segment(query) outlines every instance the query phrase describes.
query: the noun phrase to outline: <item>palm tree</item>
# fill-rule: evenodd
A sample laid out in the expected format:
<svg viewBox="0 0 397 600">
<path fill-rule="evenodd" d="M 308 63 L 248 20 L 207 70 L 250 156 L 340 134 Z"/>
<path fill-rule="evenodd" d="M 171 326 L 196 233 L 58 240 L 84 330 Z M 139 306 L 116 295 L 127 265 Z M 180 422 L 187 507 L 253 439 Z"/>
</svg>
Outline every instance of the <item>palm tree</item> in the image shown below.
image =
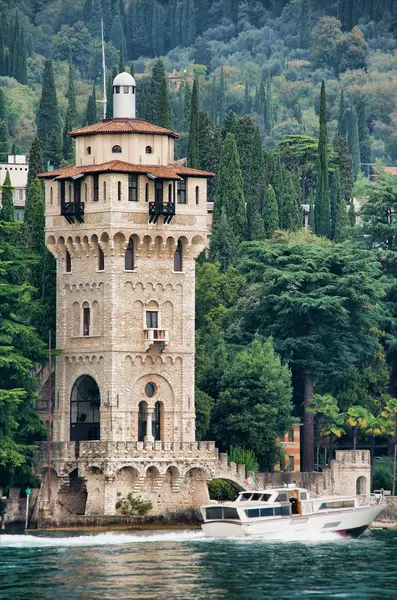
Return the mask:
<svg viewBox="0 0 397 600">
<path fill-rule="evenodd" d="M 362 427 L 363 431 L 366 435 L 370 437 L 370 445 L 371 467 L 371 474 L 374 460 L 375 446 L 375 438 L 382 435 L 386 434 L 388 430 L 388 424 L 386 419 L 382 415 L 382 413 L 375 415 L 369 412 L 368 411 L 366 422 Z"/>
<path fill-rule="evenodd" d="M 327 393 L 323 395 L 315 394 L 309 404 L 309 410 L 315 414 L 316 418 L 316 443 L 317 465 L 320 463 L 320 449 L 321 441 L 330 436 L 331 440 L 331 449 L 332 447 L 332 436 L 341 437 L 343 430 L 343 417 L 340 412 L 337 401 L 332 395 Z M 326 463 L 326 447 L 325 450 L 325 465 Z"/>
<path fill-rule="evenodd" d="M 358 430 L 362 430 L 365 428 L 368 418 L 369 413 L 367 409 L 360 405 L 350 406 L 347 411 L 346 416 L 346 424 L 352 428 L 353 440 L 353 450 L 357 450 L 357 436 Z"/>
</svg>

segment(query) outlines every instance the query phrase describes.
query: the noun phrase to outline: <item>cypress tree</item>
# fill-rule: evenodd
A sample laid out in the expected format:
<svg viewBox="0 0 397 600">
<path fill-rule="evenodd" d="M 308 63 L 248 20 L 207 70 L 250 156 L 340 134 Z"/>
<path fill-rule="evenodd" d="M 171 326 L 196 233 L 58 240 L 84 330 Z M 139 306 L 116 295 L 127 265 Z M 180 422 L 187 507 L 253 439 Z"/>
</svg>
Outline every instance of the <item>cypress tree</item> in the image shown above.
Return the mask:
<svg viewBox="0 0 397 600">
<path fill-rule="evenodd" d="M 184 107 L 183 114 L 184 112 L 182 131 L 189 131 L 190 123 L 191 104 L 192 98 L 192 90 L 190 87 L 189 83 L 186 83 L 184 93 Z"/>
<path fill-rule="evenodd" d="M 218 126 L 213 123 L 208 117 L 206 112 L 200 109 L 198 121 L 199 125 L 199 164 L 201 169 L 214 172 L 216 174 L 218 173 L 222 139 Z M 216 178 L 210 178 L 207 184 L 207 196 L 209 201 L 212 201 L 216 182 Z"/>
<path fill-rule="evenodd" d="M 340 96 L 339 106 L 338 123 L 338 135 L 341 136 L 345 136 L 347 135 L 346 112 L 346 107 L 344 89 L 342 88 Z"/>
<path fill-rule="evenodd" d="M 219 93 L 218 106 L 219 124 L 222 129 L 222 127 L 224 118 L 226 110 L 226 93 L 225 84 L 224 69 L 222 64 L 220 74 L 220 82 Z"/>
<path fill-rule="evenodd" d="M 278 211 L 280 223 L 281 225 L 281 220 L 283 197 L 283 193 L 284 185 L 283 176 L 284 174 L 281 159 L 280 153 L 278 151 L 275 157 L 274 164 L 274 168 L 270 178 L 270 182 L 273 188 L 275 193 L 278 206 Z"/>
<path fill-rule="evenodd" d="M 55 169 L 59 167 L 62 161 L 63 156 L 62 147 L 62 141 L 60 136 L 54 131 L 53 131 L 50 138 L 48 146 L 48 158 L 49 162 L 53 165 Z"/>
<path fill-rule="evenodd" d="M 35 252 L 42 257 L 46 249 L 44 233 L 45 227 L 45 206 L 43 188 L 39 179 L 35 178 L 31 183 L 27 195 L 25 208 L 23 229 L 26 248 L 30 251 Z M 39 269 L 32 284 L 36 287 L 39 287 L 37 280 L 40 276 L 41 269 Z"/>
<path fill-rule="evenodd" d="M 134 63 L 132 60 L 130 68 L 130 72 L 133 77 L 135 77 Z"/>
<path fill-rule="evenodd" d="M 63 157 L 65 161 L 70 162 L 73 160 L 73 139 L 68 135 L 75 125 L 76 119 L 76 100 L 74 80 L 74 71 L 71 57 L 69 57 L 68 94 L 67 92 L 68 104 L 65 121 L 63 132 Z"/>
<path fill-rule="evenodd" d="M 193 85 L 190 118 L 190 122 L 188 146 L 187 163 L 188 167 L 199 169 L 199 141 L 198 134 L 199 136 L 198 125 L 198 81 L 196 77 Z"/>
<path fill-rule="evenodd" d="M 105 41 L 109 41 L 110 37 L 113 20 L 112 15 L 112 0 L 101 0 L 101 8 L 104 27 L 104 33 Z"/>
<path fill-rule="evenodd" d="M 351 227 L 355 227 L 356 223 L 356 213 L 354 205 L 354 201 L 353 198 L 351 198 L 349 207 L 348 216 L 348 220 Z"/>
<path fill-rule="evenodd" d="M 328 162 L 327 135 L 326 100 L 325 85 L 323 81 L 321 88 L 320 121 L 320 131 L 318 149 L 318 164 L 317 195 L 315 207 L 315 231 L 316 235 L 330 237 L 330 202 L 329 185 Z"/>
<path fill-rule="evenodd" d="M 94 83 L 92 93 L 89 97 L 87 103 L 85 121 L 85 125 L 91 125 L 97 123 L 97 115 L 96 92 L 96 87 Z"/>
<path fill-rule="evenodd" d="M 360 145 L 359 140 L 358 125 L 357 112 L 353 106 L 348 113 L 348 141 L 349 151 L 352 157 L 353 163 L 353 170 L 354 178 L 356 178 L 360 169 L 361 165 Z"/>
<path fill-rule="evenodd" d="M 168 92 L 168 82 L 166 76 L 164 76 L 162 84 L 161 89 L 158 108 L 159 108 L 158 115 L 158 120 L 157 124 L 161 127 L 167 128 L 167 129 L 171 128 L 172 124 L 171 111 Z"/>
<path fill-rule="evenodd" d="M 5 96 L 4 91 L 0 88 L 0 162 L 7 162 L 8 156 L 9 143 L 8 126 L 8 118 L 5 101 Z"/>
<path fill-rule="evenodd" d="M 225 207 L 223 207 L 221 213 L 220 218 L 213 223 L 210 244 L 209 257 L 211 261 L 219 262 L 221 266 L 221 270 L 225 272 L 229 266 L 235 262 L 236 258 L 237 242 L 235 234 L 231 226 L 230 226 Z"/>
<path fill-rule="evenodd" d="M 25 41 L 24 29 L 21 27 L 18 42 L 15 71 L 14 77 L 21 83 L 25 85 L 27 84 L 27 65 L 26 61 L 27 59 L 27 55 Z"/>
<path fill-rule="evenodd" d="M 154 65 L 151 80 L 151 93 L 152 111 L 151 122 L 159 126 L 167 128 L 171 128 L 171 112 L 168 93 L 168 83 L 163 63 L 161 59 L 158 59 Z M 189 111 L 189 120 L 190 118 L 190 109 Z"/>
<path fill-rule="evenodd" d="M 15 221 L 14 214 L 13 189 L 10 178 L 8 170 L 1 190 L 1 203 L 0 220 L 11 222 Z"/>
<path fill-rule="evenodd" d="M 341 190 L 339 173 L 339 169 L 336 167 L 333 177 L 331 191 L 331 239 L 337 242 L 341 242 L 346 236 L 346 232 L 348 225 L 348 217 L 346 207 L 346 203 L 342 195 Z"/>
<path fill-rule="evenodd" d="M 263 112 L 265 130 L 269 133 L 271 132 L 273 124 L 273 110 L 272 91 L 271 80 L 269 76 L 266 83 L 266 89 L 264 99 L 264 114 Z"/>
<path fill-rule="evenodd" d="M 265 110 L 265 106 L 266 96 L 265 87 L 263 79 L 261 79 L 259 87 L 256 91 L 254 107 L 255 112 L 259 115 L 264 115 Z"/>
<path fill-rule="evenodd" d="M 216 77 L 214 73 L 212 84 L 211 93 L 211 100 L 210 117 L 211 121 L 215 124 L 217 123 L 217 94 Z"/>
<path fill-rule="evenodd" d="M 312 16 L 312 11 L 311 0 L 303 0 L 302 4 L 301 15 L 300 41 L 300 47 L 307 49 L 311 47 L 311 42 L 312 22 L 311 24 Z"/>
<path fill-rule="evenodd" d="M 188 6 L 187 15 L 186 43 L 187 47 L 193 46 L 197 36 L 196 21 L 196 13 L 195 4 L 194 0 L 185 0 L 185 2 Z"/>
<path fill-rule="evenodd" d="M 238 242 L 243 239 L 246 229 L 246 220 L 244 194 L 243 182 L 236 142 L 233 133 L 228 133 L 222 145 L 218 175 L 215 194 L 213 216 L 213 224 L 216 224 L 220 217 L 224 207 L 229 224 L 233 231 Z"/>
<path fill-rule="evenodd" d="M 244 102 L 243 109 L 243 113 L 244 115 L 248 115 L 250 113 L 251 109 L 251 104 L 249 92 L 249 85 L 247 80 L 245 84 Z"/>
<path fill-rule="evenodd" d="M 42 92 L 40 100 L 36 123 L 37 123 L 37 135 L 41 141 L 45 163 L 51 160 L 50 154 L 54 155 L 54 146 L 58 146 L 62 149 L 58 107 L 54 77 L 53 69 L 51 60 L 45 60 L 42 84 Z M 50 150 L 50 144 L 52 149 Z"/>
<path fill-rule="evenodd" d="M 223 140 L 226 137 L 227 133 L 231 133 L 235 134 L 236 133 L 237 123 L 237 119 L 236 115 L 233 111 L 229 110 L 223 122 L 222 135 Z"/>
<path fill-rule="evenodd" d="M 29 155 L 29 167 L 27 183 L 27 195 L 29 192 L 29 190 L 32 183 L 37 177 L 41 173 L 44 171 L 44 165 L 42 149 L 40 141 L 38 137 L 36 136 L 33 141 L 31 147 Z"/>
<path fill-rule="evenodd" d="M 302 227 L 302 211 L 300 203 L 299 190 L 299 184 L 293 174 L 285 170 L 283 174 L 283 189 L 281 207 L 279 215 L 280 228 L 285 230 L 296 231 Z"/>
<path fill-rule="evenodd" d="M 119 73 L 121 73 L 125 71 L 124 49 L 123 46 L 124 45 L 120 45 L 119 50 Z"/>
<path fill-rule="evenodd" d="M 274 231 L 279 228 L 279 219 L 278 206 L 276 196 L 274 189 L 270 183 L 267 187 L 264 205 L 263 215 L 264 227 L 266 237 L 271 237 Z"/>
<path fill-rule="evenodd" d="M 339 171 L 340 185 L 342 198 L 344 199 L 346 205 L 349 204 L 352 197 L 354 184 L 353 167 L 353 161 L 348 149 L 347 138 L 344 136 L 338 136 L 334 140 L 334 161 Z"/>
</svg>

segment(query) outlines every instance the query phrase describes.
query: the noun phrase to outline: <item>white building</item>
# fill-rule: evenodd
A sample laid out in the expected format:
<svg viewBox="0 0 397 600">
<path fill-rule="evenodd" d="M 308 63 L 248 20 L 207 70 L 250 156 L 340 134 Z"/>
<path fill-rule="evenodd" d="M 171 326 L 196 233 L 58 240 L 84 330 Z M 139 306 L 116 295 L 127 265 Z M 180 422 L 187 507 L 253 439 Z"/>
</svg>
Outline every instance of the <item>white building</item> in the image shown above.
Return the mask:
<svg viewBox="0 0 397 600">
<path fill-rule="evenodd" d="M 0 163 L 0 185 L 3 185 L 8 171 L 10 175 L 11 184 L 14 189 L 13 192 L 15 212 L 15 219 L 19 221 L 23 220 L 26 198 L 26 192 L 29 166 L 25 155 L 8 155 L 8 163 Z"/>
</svg>

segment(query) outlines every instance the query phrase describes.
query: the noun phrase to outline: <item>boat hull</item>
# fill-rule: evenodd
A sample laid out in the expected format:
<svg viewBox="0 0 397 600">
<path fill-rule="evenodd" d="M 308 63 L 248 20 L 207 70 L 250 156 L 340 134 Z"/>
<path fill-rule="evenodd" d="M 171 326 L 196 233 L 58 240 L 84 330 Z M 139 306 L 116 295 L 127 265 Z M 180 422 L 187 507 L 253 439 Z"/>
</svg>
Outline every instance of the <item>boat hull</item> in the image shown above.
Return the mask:
<svg viewBox="0 0 397 600">
<path fill-rule="evenodd" d="M 249 522 L 243 522 L 222 520 L 205 522 L 202 527 L 205 536 L 217 538 L 250 537 L 274 537 L 278 535 L 299 534 L 305 535 L 334 532 L 355 537 L 364 532 L 368 527 L 385 508 L 381 506 L 369 506 L 357 508 L 353 510 L 319 512 L 307 515 L 253 520 Z"/>
</svg>

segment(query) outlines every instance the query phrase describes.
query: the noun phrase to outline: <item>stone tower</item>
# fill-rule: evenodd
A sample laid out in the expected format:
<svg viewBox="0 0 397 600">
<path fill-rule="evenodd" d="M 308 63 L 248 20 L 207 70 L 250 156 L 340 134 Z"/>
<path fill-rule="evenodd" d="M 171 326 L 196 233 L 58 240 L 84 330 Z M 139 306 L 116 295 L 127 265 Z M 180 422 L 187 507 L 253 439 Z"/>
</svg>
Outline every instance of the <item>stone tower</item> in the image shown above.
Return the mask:
<svg viewBox="0 0 397 600">
<path fill-rule="evenodd" d="M 61 352 L 56 361 L 56 376 L 51 455 L 50 499 L 42 492 L 42 507 L 54 515 L 72 514 L 114 514 L 117 494 L 135 493 L 152 500 L 155 512 L 167 507 L 190 506 L 206 495 L 200 483 L 209 475 L 217 459 L 214 443 L 195 443 L 194 346 L 195 259 L 206 246 L 207 238 L 206 190 L 209 173 L 189 168 L 174 162 L 174 143 L 179 134 L 135 118 L 136 83 L 131 75 L 122 72 L 113 81 L 114 118 L 70 132 L 76 143 L 76 164 L 44 173 L 46 204 L 46 244 L 57 260 L 57 347 Z M 40 466 L 46 473 L 48 449 L 43 446 Z"/>
</svg>

